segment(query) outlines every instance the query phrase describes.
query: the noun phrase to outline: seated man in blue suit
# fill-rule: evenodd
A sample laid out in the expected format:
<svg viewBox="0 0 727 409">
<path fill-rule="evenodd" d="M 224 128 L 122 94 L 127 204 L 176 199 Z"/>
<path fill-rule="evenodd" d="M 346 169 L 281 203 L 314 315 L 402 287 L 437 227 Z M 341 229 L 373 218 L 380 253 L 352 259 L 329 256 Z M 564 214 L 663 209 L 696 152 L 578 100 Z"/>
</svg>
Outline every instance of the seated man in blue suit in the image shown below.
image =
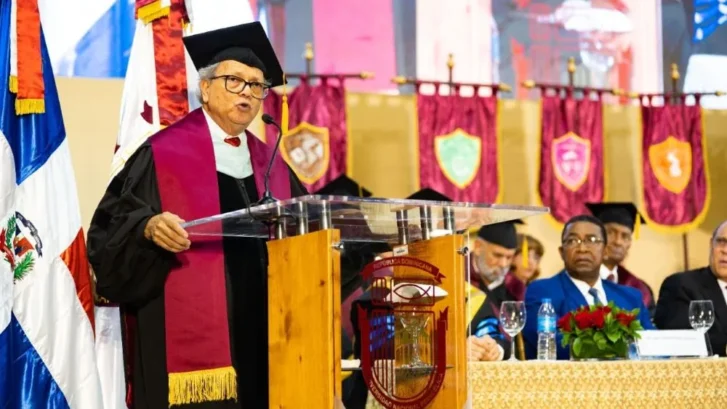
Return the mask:
<svg viewBox="0 0 727 409">
<path fill-rule="evenodd" d="M 550 298 L 558 318 L 584 305 L 605 304 L 613 301 L 616 306 L 628 310 L 639 308 L 639 319 L 644 329 L 654 329 L 650 319 L 648 310 L 643 303 L 641 293 L 636 289 L 600 279 L 600 271 L 607 237 L 604 225 L 597 219 L 588 215 L 580 215 L 570 219 L 563 228 L 559 250 L 565 269 L 553 277 L 534 281 L 526 289 L 525 301 L 527 313 L 527 319 L 523 334 L 527 359 L 535 359 L 537 354 L 537 318 L 542 299 Z M 562 336 L 556 331 L 557 359 L 569 359 L 569 349 L 561 347 Z"/>
</svg>

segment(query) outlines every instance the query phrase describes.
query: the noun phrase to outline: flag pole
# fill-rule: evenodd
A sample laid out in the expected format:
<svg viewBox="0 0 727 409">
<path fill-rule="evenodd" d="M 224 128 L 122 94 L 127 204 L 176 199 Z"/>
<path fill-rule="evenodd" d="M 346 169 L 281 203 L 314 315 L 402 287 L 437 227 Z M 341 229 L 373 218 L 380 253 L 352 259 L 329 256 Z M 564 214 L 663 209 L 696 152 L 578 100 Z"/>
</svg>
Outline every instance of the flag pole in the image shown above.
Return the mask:
<svg viewBox="0 0 727 409">
<path fill-rule="evenodd" d="M 315 73 L 313 68 L 314 52 L 312 43 L 308 42 L 305 45 L 304 60 L 305 58 L 305 71 L 301 73 L 286 73 L 286 77 L 300 79 L 305 82 L 307 82 L 311 79 L 321 79 L 336 78 L 344 80 L 347 79 L 358 79 L 365 80 L 374 78 L 374 72 L 363 71 L 356 73 L 345 73 L 327 74 Z"/>
<path fill-rule="evenodd" d="M 678 66 L 676 63 L 671 63 L 671 82 L 672 94 L 669 99 L 670 104 L 674 104 L 679 100 L 677 95 L 678 91 L 678 83 L 680 76 Z M 689 256 L 688 241 L 687 232 L 683 232 L 681 236 L 682 236 L 683 262 L 685 271 L 689 270 Z"/>
</svg>

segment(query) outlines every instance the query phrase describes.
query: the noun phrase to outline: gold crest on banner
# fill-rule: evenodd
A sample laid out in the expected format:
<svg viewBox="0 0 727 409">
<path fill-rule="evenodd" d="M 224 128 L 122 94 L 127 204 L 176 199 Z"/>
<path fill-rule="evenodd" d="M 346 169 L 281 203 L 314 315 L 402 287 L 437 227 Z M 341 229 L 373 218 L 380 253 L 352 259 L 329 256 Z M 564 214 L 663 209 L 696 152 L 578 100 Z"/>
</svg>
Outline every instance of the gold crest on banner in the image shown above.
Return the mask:
<svg viewBox="0 0 727 409">
<path fill-rule="evenodd" d="M 667 190 L 675 194 L 680 194 L 688 186 L 691 179 L 692 167 L 692 152 L 691 145 L 685 141 L 681 141 L 670 135 L 668 138 L 661 142 L 650 146 L 648 152 L 650 166 L 658 182 Z"/>
<path fill-rule="evenodd" d="M 316 182 L 325 174 L 328 169 L 330 161 L 330 140 L 328 128 L 314 126 L 306 122 L 302 122 L 284 135 L 281 144 L 281 153 L 284 159 L 293 170 L 301 181 L 307 184 L 312 184 Z"/>
</svg>

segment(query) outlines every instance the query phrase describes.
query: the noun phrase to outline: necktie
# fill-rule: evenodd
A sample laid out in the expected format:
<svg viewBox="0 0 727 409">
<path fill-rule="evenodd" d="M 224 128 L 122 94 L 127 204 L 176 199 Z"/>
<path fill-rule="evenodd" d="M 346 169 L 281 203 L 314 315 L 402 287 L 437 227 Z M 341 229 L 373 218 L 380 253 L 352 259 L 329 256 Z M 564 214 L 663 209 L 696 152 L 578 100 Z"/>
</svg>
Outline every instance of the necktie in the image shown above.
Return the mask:
<svg viewBox="0 0 727 409">
<path fill-rule="evenodd" d="M 598 306 L 599 305 L 603 305 L 598 295 L 598 290 L 597 290 L 594 288 L 590 288 L 588 291 L 588 293 L 592 296 L 594 300 L 594 304 Z"/>
<path fill-rule="evenodd" d="M 607 279 L 608 281 L 616 283 L 615 277 L 616 276 L 612 273 L 608 275 Z"/>
<path fill-rule="evenodd" d="M 241 143 L 241 139 L 238 137 L 229 137 L 224 139 L 224 141 L 230 145 L 234 146 L 235 147 L 239 147 Z"/>
</svg>

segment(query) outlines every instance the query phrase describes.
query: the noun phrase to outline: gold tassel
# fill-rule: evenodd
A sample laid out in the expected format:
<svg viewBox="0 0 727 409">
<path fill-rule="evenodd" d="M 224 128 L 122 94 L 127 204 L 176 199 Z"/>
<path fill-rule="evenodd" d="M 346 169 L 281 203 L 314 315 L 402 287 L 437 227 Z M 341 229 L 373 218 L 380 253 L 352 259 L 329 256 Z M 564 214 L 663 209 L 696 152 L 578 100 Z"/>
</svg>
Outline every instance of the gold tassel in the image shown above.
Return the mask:
<svg viewBox="0 0 727 409">
<path fill-rule="evenodd" d="M 137 10 L 137 19 L 142 20 L 146 25 L 153 21 L 159 18 L 164 17 L 169 15 L 170 10 L 170 6 L 164 7 L 161 6 L 161 1 L 159 0 L 142 7 Z"/>
<path fill-rule="evenodd" d="M 12 74 L 9 78 L 9 88 L 11 93 L 17 94 L 18 90 L 18 80 L 17 76 L 13 75 Z"/>
<path fill-rule="evenodd" d="M 169 374 L 169 406 L 205 402 L 210 401 L 237 400 L 237 385 L 236 374 L 234 368 L 230 366 L 221 368 Z"/>
<path fill-rule="evenodd" d="M 283 73 L 283 86 L 282 105 L 281 120 L 281 124 L 282 134 L 285 135 L 289 132 L 289 113 L 287 92 L 286 81 L 286 77 Z"/>
<path fill-rule="evenodd" d="M 40 114 L 45 112 L 45 103 L 44 99 L 16 99 L 15 104 L 16 115 L 33 114 Z"/>
<path fill-rule="evenodd" d="M 528 241 L 526 236 L 523 236 L 522 249 L 521 248 L 522 260 L 522 264 L 524 268 L 528 268 L 529 264 L 529 256 Z"/>
<path fill-rule="evenodd" d="M 640 216 L 637 211 L 634 227 L 634 237 L 637 241 L 639 239 L 641 227 L 641 216 Z"/>
</svg>

